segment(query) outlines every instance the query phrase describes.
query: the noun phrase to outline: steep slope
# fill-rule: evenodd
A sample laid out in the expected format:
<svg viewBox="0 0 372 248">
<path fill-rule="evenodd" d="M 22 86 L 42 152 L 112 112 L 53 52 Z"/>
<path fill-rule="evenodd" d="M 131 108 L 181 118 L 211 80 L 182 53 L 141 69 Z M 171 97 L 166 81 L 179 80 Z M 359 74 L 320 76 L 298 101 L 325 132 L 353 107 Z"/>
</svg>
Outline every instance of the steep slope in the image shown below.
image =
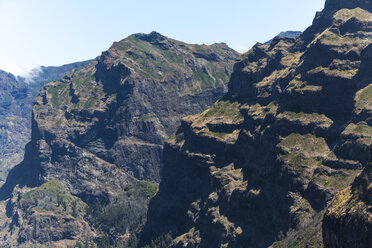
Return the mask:
<svg viewBox="0 0 372 248">
<path fill-rule="evenodd" d="M 64 65 L 59 67 L 42 67 L 34 73 L 34 77 L 30 80 L 12 75 L 3 71 L 0 71 L 0 152 L 0 185 L 4 183 L 9 170 L 22 161 L 23 157 L 25 144 L 30 141 L 31 131 L 31 115 L 33 102 L 42 87 L 45 83 L 57 80 L 63 77 L 69 71 L 80 68 L 86 65 L 88 61 Z"/>
<path fill-rule="evenodd" d="M 325 9 L 317 15 L 312 26 L 297 38 L 275 38 L 269 45 L 257 44 L 236 63 L 229 84 L 229 93 L 217 103 L 202 113 L 184 118 L 176 135 L 164 147 L 164 165 L 159 192 L 151 202 L 148 214 L 148 220 L 140 244 L 156 247 L 323 247 L 321 228 L 322 217 L 329 202 L 335 194 L 349 185 L 371 159 L 369 149 L 372 143 L 371 80 L 372 18 L 370 1 L 337 1 L 327 0 Z"/>
<path fill-rule="evenodd" d="M 144 221 L 149 199 L 157 192 L 157 184 L 162 163 L 162 151 L 165 140 L 175 131 L 180 122 L 181 117 L 199 112 L 212 104 L 226 92 L 226 84 L 238 54 L 225 44 L 201 45 L 192 45 L 173 40 L 154 32 L 148 35 L 137 34 L 115 43 L 95 61 L 87 66 L 68 75 L 62 80 L 45 85 L 37 98 L 33 109 L 32 128 L 32 139 L 26 148 L 24 161 L 10 172 L 5 185 L 0 189 L 0 195 L 4 200 L 12 194 L 12 198 L 5 203 L 9 209 L 2 239 L 4 244 L 26 245 L 30 243 L 46 245 L 50 242 L 59 242 L 70 244 L 79 241 L 95 243 L 100 247 L 112 246 L 134 246 L 136 235 Z M 22 203 L 30 192 L 39 191 L 43 188 L 48 188 L 49 180 L 59 180 L 61 191 L 66 191 L 88 207 L 82 207 L 75 216 L 71 216 L 69 207 L 56 208 L 41 214 L 36 210 L 51 205 L 58 205 L 58 194 L 52 191 L 52 196 L 43 198 L 41 207 L 38 201 L 26 209 Z M 68 217 L 72 220 L 62 224 L 60 230 L 48 230 L 43 226 L 44 237 L 37 234 L 26 234 L 21 230 L 36 229 L 47 221 L 54 223 L 55 215 Z M 82 233 L 87 224 L 92 232 Z M 70 228 L 73 234 L 64 234 L 66 228 Z M 70 227 L 69 222 L 77 223 Z M 50 202 L 44 202 L 50 198 Z M 26 187 L 37 187 L 32 189 Z"/>
<path fill-rule="evenodd" d="M 0 132 L 0 181 L 5 181 L 7 173 L 10 167 L 9 164 L 13 164 L 13 166 L 22 161 L 22 152 L 30 134 L 30 119 L 26 117 L 27 113 L 31 113 L 31 109 L 32 105 L 27 103 L 28 98 L 30 98 L 30 93 L 26 84 L 20 82 L 11 74 L 1 71 L 0 72 L 0 123 L 1 127 Z"/>
<path fill-rule="evenodd" d="M 323 221 L 323 229 L 324 247 L 329 248 L 365 248 L 372 247 L 372 167 L 371 163 L 354 182 L 353 184 L 336 195 L 329 208 L 328 208 Z"/>
</svg>

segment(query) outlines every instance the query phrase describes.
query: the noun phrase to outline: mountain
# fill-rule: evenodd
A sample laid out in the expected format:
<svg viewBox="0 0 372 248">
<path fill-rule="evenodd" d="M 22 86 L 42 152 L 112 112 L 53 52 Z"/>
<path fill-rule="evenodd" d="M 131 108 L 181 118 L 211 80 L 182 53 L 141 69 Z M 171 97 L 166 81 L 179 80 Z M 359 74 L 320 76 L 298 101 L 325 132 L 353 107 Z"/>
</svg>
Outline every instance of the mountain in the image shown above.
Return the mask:
<svg viewBox="0 0 372 248">
<path fill-rule="evenodd" d="M 6 72 L 0 70 L 0 156 L 0 185 L 3 184 L 10 169 L 22 161 L 25 144 L 30 141 L 31 127 L 31 115 L 33 102 L 42 87 L 45 83 L 57 80 L 63 77 L 68 72 L 74 69 L 81 68 L 89 62 L 85 61 L 65 65 L 57 67 L 42 67 L 33 73 L 34 76 L 29 83 L 27 78 L 18 77 Z"/>
<path fill-rule="evenodd" d="M 303 33 L 300 31 L 283 31 L 285 32 L 281 32 L 276 36 L 273 38 L 295 38 L 301 35 Z M 273 40 L 274 39 L 272 39 L 268 41 L 263 44 L 269 45 Z"/>
<path fill-rule="evenodd" d="M 176 131 L 182 117 L 202 111 L 224 95 L 227 89 L 226 85 L 239 54 L 222 43 L 210 45 L 196 45 L 188 44 L 165 37 L 158 33 L 153 32 L 149 34 L 136 34 L 113 44 L 109 50 L 80 70 L 76 70 L 58 81 L 47 84 L 40 91 L 33 108 L 31 141 L 27 144 L 23 162 L 18 165 L 10 172 L 5 184 L 0 190 L 0 195 L 3 200 L 0 205 L 2 226 L 0 233 L 1 245 L 11 245 L 19 247 L 28 247 L 28 245 L 57 246 L 91 245 L 100 247 L 117 246 L 132 247 L 136 242 L 136 236 L 145 220 L 149 200 L 156 194 L 160 178 L 159 173 L 162 166 L 162 151 L 164 142 Z"/>
<path fill-rule="evenodd" d="M 317 14 L 312 25 L 301 36 L 294 38 L 276 38 L 269 44 L 257 44 L 236 62 L 230 81 L 228 93 L 214 105 L 199 114 L 183 118 L 177 133 L 165 145 L 163 157 L 164 164 L 159 192 L 151 201 L 148 213 L 148 219 L 140 242 L 141 246 L 162 247 L 255 247 L 323 247 L 323 243 L 336 245 L 328 247 L 351 247 L 337 245 L 334 240 L 347 240 L 349 233 L 354 241 L 371 235 L 357 223 L 368 219 L 357 214 L 336 220 L 338 213 L 328 210 L 324 224 L 326 235 L 322 234 L 323 215 L 335 195 L 349 186 L 371 159 L 370 148 L 372 141 L 372 69 L 372 2 L 359 0 L 327 0 L 324 10 Z M 356 182 L 351 190 L 358 188 L 360 199 L 370 194 L 369 190 L 361 190 Z M 368 182 L 365 175 L 357 181 L 365 188 Z M 349 219 L 358 224 L 357 230 L 347 225 Z M 365 210 L 369 203 L 364 199 Z"/>
</svg>

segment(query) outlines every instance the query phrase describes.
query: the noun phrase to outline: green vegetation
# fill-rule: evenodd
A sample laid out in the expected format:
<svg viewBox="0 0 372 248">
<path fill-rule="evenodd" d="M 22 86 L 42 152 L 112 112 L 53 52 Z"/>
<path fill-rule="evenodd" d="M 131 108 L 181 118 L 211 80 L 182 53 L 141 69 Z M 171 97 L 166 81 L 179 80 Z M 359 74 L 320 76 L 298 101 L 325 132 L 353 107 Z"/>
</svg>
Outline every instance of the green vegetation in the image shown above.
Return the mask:
<svg viewBox="0 0 372 248">
<path fill-rule="evenodd" d="M 115 48 L 119 56 L 124 57 L 121 61 L 138 73 L 146 77 L 161 81 L 164 80 L 167 74 L 172 74 L 178 71 L 187 70 L 186 66 L 184 63 L 184 56 L 180 53 L 176 51 L 172 50 L 164 50 L 157 46 L 149 43 L 140 39 L 133 35 L 126 39 L 116 44 Z"/>
<path fill-rule="evenodd" d="M 346 127 L 342 134 L 345 135 L 351 135 L 364 138 L 372 138 L 372 127 L 362 124 L 357 124 L 357 125 L 352 123 Z"/>
<path fill-rule="evenodd" d="M 342 9 L 337 12 L 334 16 L 334 20 L 335 19 L 346 21 L 351 18 L 354 17 L 362 21 L 365 21 L 372 20 L 372 16 L 370 12 L 367 11 L 360 8 L 357 8 L 353 9 Z"/>
<path fill-rule="evenodd" d="M 289 154 L 282 155 L 282 158 L 288 163 L 295 166 L 295 167 L 299 168 L 303 166 L 312 167 L 318 167 L 322 165 L 322 160 L 318 159 L 310 158 L 306 158 L 302 155 L 298 153 L 287 153 Z"/>
<path fill-rule="evenodd" d="M 82 69 L 83 70 L 76 71 L 73 75 L 72 82 L 74 86 L 77 90 L 82 91 L 84 91 L 88 89 L 91 90 L 92 84 L 92 82 L 96 81 L 96 79 L 94 75 L 94 72 L 95 71 Z"/>
<path fill-rule="evenodd" d="M 196 70 L 194 73 L 195 80 L 199 82 L 201 87 L 201 90 L 204 90 L 210 88 L 215 87 L 215 83 L 216 83 L 214 79 L 209 76 L 205 71 L 201 70 Z"/>
<path fill-rule="evenodd" d="M 157 193 L 158 191 L 158 184 L 153 183 L 145 181 L 139 181 L 138 184 L 140 191 L 149 199 L 153 198 Z"/>
<path fill-rule="evenodd" d="M 314 181 L 326 187 L 332 187 L 337 189 L 341 189 L 345 188 L 350 180 L 348 180 L 349 175 L 343 174 L 343 173 L 332 175 L 328 175 L 324 173 L 320 173 L 322 174 L 316 174 L 314 178 Z"/>
<path fill-rule="evenodd" d="M 314 158 L 323 157 L 327 155 L 330 151 L 328 146 L 324 138 L 319 138 L 311 134 L 302 135 L 296 133 L 292 133 L 281 141 L 278 146 L 282 148 L 285 151 L 289 153 L 297 152 L 302 154 L 308 158 Z"/>
<path fill-rule="evenodd" d="M 372 107 L 372 84 L 369 85 L 363 89 L 360 90 L 356 95 L 355 102 L 356 100 L 356 107 L 360 109 L 371 109 Z"/>
<path fill-rule="evenodd" d="M 75 90 L 75 94 L 77 94 L 80 100 L 76 103 L 71 105 L 72 108 L 79 109 L 88 109 L 94 107 L 97 103 L 99 99 L 97 96 L 101 96 L 104 94 L 102 88 L 101 84 L 97 83 L 94 75 L 94 71 L 90 70 L 84 71 L 86 70 L 80 70 L 75 72 L 72 79 L 72 83 Z"/>
<path fill-rule="evenodd" d="M 128 197 L 129 197 L 133 194 L 133 190 L 132 185 L 128 184 L 124 187 L 124 193 L 125 191 Z"/>
<path fill-rule="evenodd" d="M 301 119 L 304 118 L 308 119 L 312 121 L 321 120 L 330 120 L 325 115 L 316 113 L 306 113 L 302 112 L 296 113 L 297 112 L 292 112 L 286 111 L 288 112 L 283 112 L 282 114 L 290 119 L 295 120 Z"/>
<path fill-rule="evenodd" d="M 114 228 L 120 233 L 124 234 L 131 224 L 136 223 L 139 225 L 141 221 L 138 217 L 138 213 L 135 213 L 136 209 L 131 207 L 130 203 L 125 203 L 111 204 L 104 206 L 99 202 L 97 200 L 93 205 L 89 207 L 88 213 L 90 216 L 90 221 L 94 226 L 104 225 L 110 228 Z"/>
<path fill-rule="evenodd" d="M 184 65 L 184 59 L 182 55 L 174 53 L 175 52 L 169 51 L 164 51 L 163 54 L 164 58 L 170 63 L 176 63 L 174 64 Z"/>
<path fill-rule="evenodd" d="M 353 194 L 351 186 L 348 187 L 340 192 L 334 197 L 332 202 L 326 213 L 327 215 L 331 213 L 332 214 L 336 214 L 341 210 L 348 204 L 349 204 L 353 197 Z"/>
<path fill-rule="evenodd" d="M 327 36 L 323 39 L 330 41 L 337 41 L 342 40 L 342 37 L 341 37 L 337 35 L 330 35 L 328 36 Z M 322 69 L 324 69 L 323 67 Z"/>
<path fill-rule="evenodd" d="M 211 134 L 216 137 L 224 139 L 222 138 L 225 138 L 228 134 L 229 136 L 229 133 L 215 132 L 211 132 L 213 131 L 209 132 Z"/>
<path fill-rule="evenodd" d="M 96 102 L 96 99 L 92 97 L 90 98 L 86 101 L 83 103 L 83 108 L 86 109 L 90 108 L 94 106 Z"/>
<path fill-rule="evenodd" d="M 226 82 L 229 80 L 229 76 L 226 73 L 226 71 L 224 67 L 222 67 L 222 68 L 212 63 L 209 63 L 207 66 L 208 70 L 216 80 L 215 84 L 216 88 L 219 84 L 219 80 L 222 83 Z"/>
<path fill-rule="evenodd" d="M 194 56 L 194 53 L 197 53 L 208 56 L 212 53 L 224 54 L 226 56 L 226 50 L 215 46 L 212 50 L 209 46 L 203 45 L 187 45 L 177 41 L 159 41 L 160 44 L 149 43 L 133 35 L 114 45 L 112 51 L 122 58 L 121 61 L 128 67 L 132 69 L 136 72 L 149 78 L 160 81 L 166 80 L 169 76 L 174 77 L 185 73 L 189 73 L 196 67 L 190 67 L 185 56 L 187 54 Z M 206 89 L 213 88 L 228 80 L 228 75 L 226 75 L 226 64 L 215 61 L 205 61 L 201 59 L 196 60 L 198 66 L 196 68 L 201 68 L 194 71 L 194 79 L 188 87 L 188 91 L 193 94 L 201 92 Z M 164 49 L 160 45 L 167 45 L 171 42 L 178 45 L 178 49 Z M 228 52 L 230 56 L 238 55 L 232 52 Z M 168 84 L 164 87 L 170 87 Z"/>
<path fill-rule="evenodd" d="M 371 127 L 367 125 L 357 125 L 354 129 L 354 131 L 360 134 L 363 134 L 369 136 L 367 137 L 372 137 L 372 127 Z"/>
<path fill-rule="evenodd" d="M 146 218 L 146 209 L 147 203 L 140 198 L 137 194 L 133 194 L 129 199 L 125 193 L 110 203 L 105 205 L 98 201 L 95 202 L 88 207 L 87 213 L 90 224 L 94 227 L 101 230 L 106 230 L 104 235 L 97 240 L 98 247 L 136 247 L 137 241 L 138 241 L 136 235 L 135 235 L 145 222 Z M 128 240 L 124 241 L 116 238 L 118 234 L 124 236 L 129 233 L 131 234 Z M 110 229 L 110 233 L 106 231 Z M 131 186 L 126 189 L 132 188 Z"/>
<path fill-rule="evenodd" d="M 28 192 L 22 197 L 21 202 L 22 207 L 27 208 L 31 208 L 39 211 L 54 212 L 66 212 L 77 218 L 80 214 L 80 213 L 84 211 L 85 205 L 79 198 L 73 197 L 61 183 L 58 179 L 54 179 L 50 181 L 35 189 Z"/>
<path fill-rule="evenodd" d="M 205 118 L 212 117 L 228 117 L 234 120 L 238 120 L 243 119 L 243 115 L 241 113 L 239 108 L 240 106 L 241 105 L 237 102 L 223 101 L 219 101 L 210 107 L 206 113 L 204 115 Z"/>
<path fill-rule="evenodd" d="M 274 102 L 272 102 L 265 106 L 263 106 L 261 105 L 257 103 L 257 104 L 248 107 L 248 114 L 254 119 L 264 119 L 269 114 L 275 115 L 277 111 L 278 107 Z"/>
<path fill-rule="evenodd" d="M 56 85 L 50 85 L 48 88 L 47 92 L 51 97 L 51 102 L 53 106 L 54 107 L 58 107 L 62 105 L 67 105 L 70 101 L 71 100 L 69 94 L 69 85 L 66 83 L 61 82 L 57 82 Z"/>
</svg>

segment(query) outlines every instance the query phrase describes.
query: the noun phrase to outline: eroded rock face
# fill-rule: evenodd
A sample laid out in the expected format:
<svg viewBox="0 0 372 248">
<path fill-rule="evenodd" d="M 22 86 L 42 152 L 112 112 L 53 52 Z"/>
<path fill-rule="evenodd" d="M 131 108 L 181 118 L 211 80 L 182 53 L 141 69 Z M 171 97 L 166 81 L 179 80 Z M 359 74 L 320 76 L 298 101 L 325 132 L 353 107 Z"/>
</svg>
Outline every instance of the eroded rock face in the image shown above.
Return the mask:
<svg viewBox="0 0 372 248">
<path fill-rule="evenodd" d="M 323 229 L 324 247 L 331 248 L 335 247 L 366 248 L 372 246 L 372 175 L 372 165 L 370 164 L 354 182 L 351 186 L 342 191 L 336 195 L 329 208 L 328 208 L 323 221 Z"/>
<path fill-rule="evenodd" d="M 148 221 L 140 244 L 156 247 L 317 247 L 323 246 L 322 231 L 322 217 L 329 203 L 338 192 L 351 184 L 355 178 L 370 160 L 369 148 L 372 143 L 371 81 L 372 77 L 370 60 L 372 20 L 369 1 L 346 1 L 339 5 L 334 1 L 328 1 L 325 10 L 317 15 L 313 25 L 297 38 L 275 38 L 269 45 L 257 44 L 236 63 L 229 84 L 229 92 L 217 103 L 200 114 L 184 118 L 176 135 L 166 144 L 164 152 L 164 166 L 159 193 L 151 202 L 148 214 Z"/>
<path fill-rule="evenodd" d="M 28 78 L 16 77 L 13 75 L 0 70 L 0 185 L 3 185 L 10 170 L 15 166 L 21 162 L 23 158 L 25 145 L 30 141 L 31 131 L 31 116 L 33 103 L 41 88 L 46 83 L 57 80 L 64 77 L 67 72 L 81 68 L 86 65 L 89 61 L 84 61 L 56 67 L 43 67 L 34 70 L 31 74 L 33 75 L 32 79 Z"/>
<path fill-rule="evenodd" d="M 15 244 L 22 244 L 32 240 L 41 244 L 68 239 L 86 241 L 92 240 L 100 247 L 107 245 L 118 245 L 131 246 L 135 244 L 136 235 L 144 221 L 149 200 L 157 191 L 157 183 L 160 179 L 159 172 L 162 165 L 162 151 L 164 142 L 175 131 L 180 122 L 181 117 L 199 112 L 212 104 L 226 92 L 226 85 L 238 54 L 225 44 L 201 45 L 192 45 L 173 40 L 154 32 L 148 35 L 137 34 L 115 43 L 95 61 L 87 66 L 68 75 L 62 80 L 45 85 L 35 101 L 32 120 L 32 141 L 27 145 L 24 161 L 11 171 L 7 180 L 0 193 L 3 199 L 9 197 L 16 185 L 32 187 L 37 187 L 54 179 L 58 179 L 68 192 L 87 204 L 88 208 L 83 211 L 83 221 L 73 222 L 66 218 L 67 214 L 41 216 L 33 214 L 24 215 L 24 221 L 10 228 L 40 228 L 46 232 L 41 240 L 37 234 L 20 232 Z M 63 233 L 70 225 L 83 227 L 86 222 L 95 235 L 82 237 L 67 233 Z M 41 226 L 46 221 L 53 223 L 62 223 L 61 232 L 55 234 Z"/>
<path fill-rule="evenodd" d="M 25 247 L 41 243 L 41 244 L 53 241 L 59 241 L 67 244 L 74 240 L 83 240 L 88 243 L 95 239 L 95 234 L 84 219 L 84 214 L 88 206 L 78 198 L 71 195 L 58 179 L 54 179 L 36 189 L 24 189 L 16 188 L 13 192 L 13 196 L 7 205 L 7 215 L 14 218 L 1 218 L 4 222 L 0 234 L 2 241 L 2 245 L 12 245 L 19 244 L 19 246 Z M 17 236 L 17 240 L 13 240 L 13 243 L 9 241 Z"/>
</svg>

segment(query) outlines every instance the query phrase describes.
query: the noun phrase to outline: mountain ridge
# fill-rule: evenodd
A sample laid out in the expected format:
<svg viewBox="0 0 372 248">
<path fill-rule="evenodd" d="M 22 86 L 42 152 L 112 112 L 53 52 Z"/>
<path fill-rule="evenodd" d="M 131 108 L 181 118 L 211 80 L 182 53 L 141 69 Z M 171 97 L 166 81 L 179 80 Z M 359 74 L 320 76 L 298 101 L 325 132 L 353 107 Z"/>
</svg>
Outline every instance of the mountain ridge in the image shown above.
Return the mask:
<svg viewBox="0 0 372 248">
<path fill-rule="evenodd" d="M 150 203 L 148 218 L 140 244 L 155 247 L 320 247 L 329 242 L 322 235 L 322 220 L 328 206 L 335 195 L 353 182 L 355 178 L 370 161 L 371 129 L 370 73 L 371 17 L 369 1 L 327 1 L 325 9 L 316 15 L 312 26 L 297 38 L 277 38 L 269 45 L 259 43 L 241 57 L 235 65 L 229 83 L 229 91 L 220 101 L 201 113 L 184 118 L 176 135 L 166 143 L 164 151 L 164 166 L 159 192 Z"/>
<path fill-rule="evenodd" d="M 226 92 L 226 84 L 232 70 L 232 66 L 239 54 L 225 45 L 217 44 L 209 46 L 189 44 L 174 40 L 154 32 L 148 35 L 136 34 L 113 44 L 107 51 L 83 68 L 68 74 L 63 79 L 44 85 L 36 99 L 33 109 L 31 142 L 27 144 L 24 160 L 11 171 L 0 193 L 10 211 L 9 216 L 3 218 L 6 224 L 1 235 L 2 244 L 25 246 L 31 243 L 45 245 L 49 242 L 62 242 L 75 243 L 82 241 L 101 247 L 111 244 L 131 245 L 136 239 L 136 235 L 144 222 L 148 201 L 156 193 L 159 180 L 159 172 L 162 166 L 162 153 L 163 143 L 176 129 L 182 116 L 200 111 L 210 105 Z M 49 195 L 36 203 L 29 200 L 30 195 Z M 48 230 L 45 221 L 50 221 L 61 227 L 55 230 Z M 71 206 L 76 205 L 75 214 L 68 222 L 64 220 L 64 216 L 70 216 Z M 28 233 L 27 229 L 42 229 L 45 235 Z M 55 189 L 48 183 L 57 179 L 59 187 Z M 38 207 L 47 211 L 47 215 L 38 215 Z M 74 233 L 70 235 L 65 234 L 67 227 Z M 5 231 L 12 233 L 12 238 L 6 237 Z M 82 227 L 92 231 L 80 233 Z M 62 195 L 62 204 L 57 204 Z M 49 207 L 54 204 L 63 207 Z M 69 228 L 69 222 L 75 223 Z M 19 223 L 14 225 L 9 225 L 13 222 Z"/>
</svg>

